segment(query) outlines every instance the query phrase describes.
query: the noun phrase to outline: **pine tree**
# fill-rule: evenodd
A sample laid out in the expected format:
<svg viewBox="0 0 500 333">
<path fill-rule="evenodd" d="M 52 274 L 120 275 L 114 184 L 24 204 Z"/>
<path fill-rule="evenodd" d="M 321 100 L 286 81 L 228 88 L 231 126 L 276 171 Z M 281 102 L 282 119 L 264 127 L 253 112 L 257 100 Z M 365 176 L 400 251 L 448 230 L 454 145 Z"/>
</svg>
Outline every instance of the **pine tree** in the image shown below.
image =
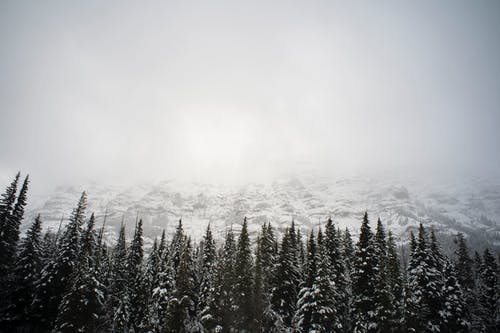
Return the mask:
<svg viewBox="0 0 500 333">
<path fill-rule="evenodd" d="M 16 200 L 17 184 L 19 180 L 20 174 L 18 173 L 13 181 L 2 196 L 0 203 L 0 283 L 3 287 L 0 291 L 0 324 L 2 321 L 2 317 L 8 316 L 4 313 L 12 302 L 8 297 L 11 289 L 13 288 L 14 278 L 13 272 L 16 255 L 16 249 L 19 236 L 19 226 L 23 217 L 24 207 L 26 203 L 26 199 L 28 180 L 27 176 Z"/>
<path fill-rule="evenodd" d="M 353 305 L 353 310 L 354 332 L 358 333 L 371 332 L 376 332 L 377 328 L 376 307 L 375 301 L 376 273 L 376 255 L 373 240 L 373 235 L 369 225 L 367 212 L 365 213 L 363 219 L 360 231 L 359 241 L 356 246 L 352 275 Z"/>
<path fill-rule="evenodd" d="M 253 261 L 250 246 L 250 242 L 247 227 L 247 221 L 245 217 L 242 228 L 237 244 L 237 249 L 235 261 L 235 306 L 236 314 L 235 329 L 241 332 L 251 331 L 253 322 L 252 314 L 253 312 L 252 306 L 253 276 Z"/>
<path fill-rule="evenodd" d="M 296 237 L 293 222 L 292 227 L 285 231 L 282 242 L 275 269 L 275 273 L 272 281 L 273 287 L 271 298 L 271 305 L 269 313 L 266 316 L 275 323 L 278 323 L 290 328 L 296 310 L 296 306 L 298 298 L 299 285 L 301 281 L 300 271 L 298 266 L 296 242 Z"/>
<path fill-rule="evenodd" d="M 339 299 L 336 293 L 335 284 L 331 277 L 332 268 L 330 258 L 330 254 L 327 250 L 326 245 L 326 241 L 322 241 L 323 237 L 322 238 L 321 228 L 318 233 L 318 247 L 317 272 L 311 290 L 314 299 L 313 306 L 314 304 L 311 321 L 312 332 L 342 332 L 342 325 L 337 311 L 338 305 L 335 300 Z"/>
<path fill-rule="evenodd" d="M 261 235 L 259 235 L 257 241 L 257 247 L 255 257 L 255 267 L 253 280 L 252 311 L 254 320 L 252 326 L 254 328 L 254 332 L 261 332 L 263 328 L 264 314 L 264 306 L 263 281 L 262 262 L 261 239 L 260 241 Z"/>
<path fill-rule="evenodd" d="M 201 275 L 199 304 L 200 312 L 200 321 L 206 330 L 211 330 L 215 328 L 216 324 L 216 320 L 213 313 L 211 313 L 211 309 L 213 309 L 215 300 L 214 295 L 214 288 L 216 269 L 216 262 L 217 256 L 215 243 L 212 236 L 210 225 L 208 225 L 203 241 L 204 244 L 201 262 Z"/>
<path fill-rule="evenodd" d="M 489 333 L 498 332 L 499 328 L 496 321 L 498 296 L 497 291 L 497 279 L 498 265 L 488 249 L 486 249 L 483 255 L 481 268 L 480 269 L 478 294 L 479 300 L 479 317 L 482 325 L 482 332 Z"/>
<path fill-rule="evenodd" d="M 11 304 L 4 315 L 4 319 L 11 331 L 16 327 L 29 330 L 30 326 L 30 307 L 33 296 L 35 292 L 35 284 L 39 277 L 42 268 L 41 245 L 41 220 L 39 214 L 27 232 L 25 237 L 21 242 L 19 248 L 19 254 L 15 266 L 14 274 L 15 282 L 9 298 Z"/>
<path fill-rule="evenodd" d="M 120 228 L 118 239 L 116 244 L 112 251 L 111 257 L 110 280 L 109 278 L 110 283 L 108 287 L 108 297 L 106 301 L 106 308 L 109 325 L 112 332 L 128 332 L 128 325 L 130 314 L 127 281 L 128 277 L 127 264 L 127 254 L 125 230 L 125 226 L 122 224 Z"/>
<path fill-rule="evenodd" d="M 297 312 L 294 319 L 295 325 L 300 332 L 309 332 L 312 328 L 312 317 L 315 310 L 315 295 L 313 292 L 313 287 L 317 274 L 317 262 L 318 258 L 317 251 L 317 246 L 313 231 L 311 231 L 307 245 L 307 258 L 305 270 L 306 273 L 305 278 L 299 293 L 297 305 Z"/>
<path fill-rule="evenodd" d="M 393 295 L 392 295 L 388 279 L 388 250 L 385 230 L 379 217 L 377 223 L 377 227 L 374 239 L 375 253 L 376 257 L 375 266 L 376 281 L 375 296 L 376 309 L 377 327 L 378 332 L 389 332 L 392 326 L 391 318 L 394 310 L 393 307 Z"/>
<path fill-rule="evenodd" d="M 169 332 L 199 332 L 202 328 L 196 319 L 196 307 L 197 303 L 195 290 L 196 282 L 194 278 L 195 274 L 194 268 L 194 264 L 191 251 L 191 241 L 186 241 L 182 249 L 176 276 L 175 281 L 175 289 L 169 304 L 168 319 L 168 328 Z"/>
<path fill-rule="evenodd" d="M 177 270 L 184 245 L 185 245 L 186 237 L 184 233 L 182 224 L 182 220 L 179 220 L 177 228 L 175 233 L 172 239 L 169 252 L 170 256 L 169 260 L 172 262 L 172 266 L 176 274 Z"/>
<path fill-rule="evenodd" d="M 73 212 L 68 225 L 57 246 L 56 254 L 46 265 L 42 270 L 40 278 L 36 283 L 36 294 L 32 304 L 33 321 L 41 330 L 50 330 L 52 327 L 57 315 L 59 306 L 64 294 L 71 286 L 70 282 L 78 263 L 78 257 L 80 253 L 80 238 L 82 225 L 85 218 L 85 212 L 87 201 L 85 192 L 83 192 L 77 206 Z"/>
<path fill-rule="evenodd" d="M 456 257 L 455 268 L 460 285 L 463 287 L 464 292 L 471 292 L 474 287 L 474 282 L 473 269 L 474 261 L 469 257 L 469 252 L 465 238 L 462 233 L 458 233 L 456 238 L 457 248 L 455 252 Z"/>
<path fill-rule="evenodd" d="M 392 297 L 392 311 L 389 318 L 392 332 L 401 332 L 403 321 L 403 308 L 404 304 L 403 299 L 403 283 L 400 263 L 396 249 L 396 245 L 391 232 L 388 232 L 387 251 L 387 284 L 390 289 L 390 293 Z"/>
<path fill-rule="evenodd" d="M 143 237 L 142 220 L 139 220 L 136 227 L 133 239 L 128 252 L 127 264 L 130 307 L 130 327 L 137 331 L 140 327 L 145 310 L 147 307 L 147 287 L 145 283 L 145 276 L 143 266 L 143 258 L 144 254 L 143 245 Z"/>
<path fill-rule="evenodd" d="M 274 319 L 271 313 L 271 300 L 272 284 L 276 267 L 277 251 L 277 242 L 275 238 L 274 231 L 270 223 L 264 223 L 261 231 L 261 235 L 258 241 L 259 254 L 257 260 L 256 265 L 259 264 L 262 271 L 262 288 L 261 286 L 262 294 L 262 310 L 263 308 L 262 327 L 264 331 L 269 331 L 274 324 Z"/>
<path fill-rule="evenodd" d="M 457 248 L 455 252 L 455 266 L 456 276 L 461 287 L 465 301 L 469 306 L 465 310 L 465 320 L 472 323 L 472 315 L 470 308 L 474 309 L 477 308 L 477 299 L 474 293 L 475 289 L 474 262 L 470 256 L 464 234 L 458 233 L 456 239 Z"/>
<path fill-rule="evenodd" d="M 337 315 L 337 317 L 334 321 L 335 323 L 333 326 L 337 332 L 340 332 L 349 326 L 349 296 L 347 287 L 346 268 L 345 261 L 341 251 L 341 243 L 340 234 L 337 233 L 333 220 L 329 218 L 325 227 L 325 250 L 330 262 L 330 272 L 329 274 L 332 281 L 335 286 L 335 297 L 334 301 Z"/>
<path fill-rule="evenodd" d="M 0 236 L 3 241 L 4 233 L 4 228 L 6 224 L 10 222 L 10 218 L 13 210 L 15 201 L 16 199 L 17 187 L 20 177 L 20 173 L 18 172 L 15 177 L 11 184 L 7 187 L 0 200 Z"/>
<path fill-rule="evenodd" d="M 82 244 L 77 266 L 75 271 L 72 275 L 71 287 L 65 294 L 59 307 L 54 332 L 96 332 L 102 322 L 104 300 L 102 292 L 102 286 L 98 278 L 98 268 L 96 260 L 97 243 L 94 228 L 95 221 L 94 214 L 92 214 L 87 227 L 82 237 Z"/>
<path fill-rule="evenodd" d="M 407 324 L 410 332 L 438 332 L 442 324 L 442 320 L 440 314 L 443 306 L 442 301 L 442 282 L 441 273 L 438 268 L 439 266 L 434 253 L 427 239 L 427 235 L 423 226 L 420 224 L 418 239 L 412 252 L 408 268 L 408 283 L 406 293 L 407 315 Z"/>
<path fill-rule="evenodd" d="M 230 332 L 232 328 L 234 315 L 234 293 L 235 275 L 234 273 L 235 265 L 236 245 L 234 239 L 234 235 L 231 228 L 226 234 L 224 245 L 219 256 L 214 286 L 213 302 L 210 306 L 209 313 L 212 315 L 216 322 L 215 332 Z"/>
<path fill-rule="evenodd" d="M 449 260 L 445 260 L 444 265 L 443 274 L 444 280 L 442 293 L 444 304 L 441 312 L 442 322 L 441 332 L 448 333 L 464 333 L 469 331 L 470 324 L 467 319 L 468 318 L 467 309 L 467 304 L 462 292 L 462 289 L 453 266 Z"/>
</svg>

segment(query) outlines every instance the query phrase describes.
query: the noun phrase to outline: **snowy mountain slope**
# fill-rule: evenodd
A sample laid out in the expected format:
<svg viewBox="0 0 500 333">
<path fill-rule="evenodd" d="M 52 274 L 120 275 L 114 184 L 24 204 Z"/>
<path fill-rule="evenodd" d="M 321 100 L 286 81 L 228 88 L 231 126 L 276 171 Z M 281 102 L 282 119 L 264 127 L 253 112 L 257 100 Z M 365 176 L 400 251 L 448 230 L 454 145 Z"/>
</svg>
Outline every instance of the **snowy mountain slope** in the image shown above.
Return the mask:
<svg viewBox="0 0 500 333">
<path fill-rule="evenodd" d="M 137 216 L 143 219 L 148 243 L 164 229 L 169 233 L 173 232 L 178 220 L 182 218 L 185 230 L 197 241 L 202 235 L 209 222 L 221 239 L 226 229 L 232 226 L 238 232 L 244 216 L 248 216 L 250 233 L 256 233 L 263 221 L 270 221 L 279 233 L 294 219 L 297 225 L 305 232 L 323 222 L 331 215 L 341 228 L 347 227 L 356 235 L 363 212 L 367 210 L 373 224 L 379 216 L 400 242 L 406 242 L 409 231 L 417 228 L 419 223 L 431 226 L 440 233 L 451 234 L 461 231 L 477 242 L 485 242 L 491 246 L 500 246 L 500 182 L 473 180 L 437 185 L 429 185 L 420 181 L 408 182 L 382 180 L 359 177 L 332 179 L 304 176 L 279 179 L 266 184 L 250 184 L 238 187 L 228 187 L 205 184 L 167 181 L 156 184 L 130 187 L 91 185 L 85 187 L 89 200 L 89 211 L 93 211 L 101 222 L 107 210 L 105 234 L 108 239 L 114 239 L 118 227 L 123 220 L 131 234 Z M 52 193 L 33 200 L 28 210 L 28 223 L 35 214 L 40 213 L 46 228 L 57 230 L 61 218 L 66 221 L 84 188 L 60 187 Z"/>
</svg>

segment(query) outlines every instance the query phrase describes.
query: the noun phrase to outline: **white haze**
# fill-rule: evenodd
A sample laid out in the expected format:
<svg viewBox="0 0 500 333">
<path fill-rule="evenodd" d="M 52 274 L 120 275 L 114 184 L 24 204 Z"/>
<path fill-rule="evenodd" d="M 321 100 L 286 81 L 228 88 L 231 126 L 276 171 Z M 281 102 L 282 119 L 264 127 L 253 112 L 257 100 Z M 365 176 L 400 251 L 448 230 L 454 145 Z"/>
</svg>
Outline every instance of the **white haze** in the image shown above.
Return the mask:
<svg viewBox="0 0 500 333">
<path fill-rule="evenodd" d="M 283 173 L 312 169 L 328 174 L 338 172 L 397 172 L 408 174 L 434 173 L 475 176 L 498 176 L 500 168 L 500 3 L 495 1 L 251 1 L 247 2 L 229 1 L 1 1 L 0 10 L 0 184 L 7 184 L 17 169 L 31 174 L 35 190 L 43 190 L 62 183 L 98 182 L 124 183 L 172 179 L 234 183 L 267 179 Z"/>
</svg>

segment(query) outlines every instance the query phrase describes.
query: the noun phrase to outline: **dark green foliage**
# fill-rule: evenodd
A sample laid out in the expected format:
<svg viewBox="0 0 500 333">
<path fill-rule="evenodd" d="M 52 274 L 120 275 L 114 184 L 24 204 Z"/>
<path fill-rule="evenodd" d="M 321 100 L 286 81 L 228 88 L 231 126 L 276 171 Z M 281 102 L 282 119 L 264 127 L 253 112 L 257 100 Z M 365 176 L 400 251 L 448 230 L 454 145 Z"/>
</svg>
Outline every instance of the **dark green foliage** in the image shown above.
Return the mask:
<svg viewBox="0 0 500 333">
<path fill-rule="evenodd" d="M 23 327 L 28 329 L 30 326 L 30 309 L 32 298 L 35 293 L 35 283 L 39 278 L 42 267 L 41 238 L 41 220 L 39 214 L 27 232 L 25 237 L 21 242 L 19 248 L 19 254 L 15 265 L 14 274 L 14 284 L 10 292 L 9 296 L 10 305 L 3 314 L 5 322 L 11 329 L 14 327 Z"/>
<path fill-rule="evenodd" d="M 98 268 L 96 260 L 97 243 L 94 228 L 94 215 L 92 214 L 87 227 L 82 236 L 81 251 L 79 255 L 77 266 L 72 276 L 70 283 L 70 287 L 65 294 L 59 307 L 54 332 L 96 332 L 102 324 L 104 317 L 104 310 L 103 287 L 98 277 Z"/>
<path fill-rule="evenodd" d="M 498 332 L 500 328 L 496 320 L 497 313 L 498 299 L 497 281 L 498 277 L 498 266 L 493 256 L 487 248 L 484 252 L 482 259 L 482 263 L 480 267 L 479 278 L 478 298 L 479 304 L 478 312 L 483 332 L 490 333 Z"/>
<path fill-rule="evenodd" d="M 464 333 L 469 331 L 470 324 L 468 320 L 467 307 L 468 305 L 462 291 L 462 288 L 460 284 L 454 268 L 449 260 L 445 260 L 444 264 L 443 275 L 444 280 L 442 294 L 444 304 L 441 311 L 442 323 L 441 332 L 448 333 Z"/>
<path fill-rule="evenodd" d="M 61 238 L 56 250 L 56 254 L 46 265 L 42 270 L 40 279 L 36 282 L 36 294 L 32 304 L 33 321 L 40 327 L 44 329 L 48 329 L 52 327 L 57 315 L 59 306 L 64 294 L 71 286 L 71 279 L 78 263 L 78 257 L 80 253 L 80 245 L 81 229 L 85 216 L 85 212 L 87 201 L 85 192 L 83 192 L 77 207 L 74 210 L 64 233 Z"/>
<path fill-rule="evenodd" d="M 245 217 L 242 228 L 237 244 L 237 249 L 235 263 L 235 291 L 236 318 L 235 325 L 235 329 L 241 332 L 250 331 L 253 326 L 253 307 L 252 303 L 253 299 L 253 261 L 247 227 L 247 221 Z"/>
<path fill-rule="evenodd" d="M 352 289 L 354 297 L 353 302 L 353 310 L 354 332 L 376 332 L 377 326 L 375 295 L 377 266 L 376 254 L 372 231 L 369 225 L 367 212 L 365 213 L 361 227 L 359 239 L 356 248 L 353 266 L 352 277 Z"/>
<path fill-rule="evenodd" d="M 300 233 L 293 221 L 290 228 L 284 230 L 282 241 L 279 245 L 270 224 L 265 222 L 254 244 L 250 238 L 246 218 L 236 241 L 232 230 L 227 232 L 224 245 L 218 250 L 209 226 L 199 247 L 185 235 L 181 220 L 168 247 L 164 231 L 159 242 L 155 240 L 153 247 L 144 249 L 142 221 L 138 221 L 132 243 L 127 247 L 123 224 L 120 230 L 116 244 L 106 244 L 103 234 L 95 231 L 93 214 L 84 228 L 86 198 L 83 194 L 67 225 L 63 224 L 57 234 L 48 230 L 42 236 L 40 216 L 36 218 L 23 239 L 19 241 L 19 225 L 23 219 L 28 182 L 27 178 L 17 196 L 18 175 L 0 199 L 0 228 L 2 245 L 2 274 L 2 311 L 0 315 L 0 332 L 212 332 L 381 332 L 458 332 L 498 332 L 498 264 L 489 250 L 471 260 L 464 236 L 457 235 L 457 248 L 453 265 L 441 248 L 433 231 L 429 236 L 421 225 L 417 239 L 411 235 L 410 244 L 411 251 L 407 268 L 402 272 L 395 242 L 390 232 L 386 233 L 379 219 L 375 235 L 371 231 L 367 214 L 363 218 L 355 250 L 348 230 L 340 233 L 330 218 L 325 225 L 325 232 L 311 233 L 305 250 Z M 145 250 L 148 254 L 144 264 Z"/>
<path fill-rule="evenodd" d="M 292 222 L 292 227 L 285 231 L 282 242 L 275 269 L 275 273 L 272 282 L 274 286 L 271 296 L 271 304 L 269 316 L 274 319 L 274 323 L 282 323 L 286 326 L 290 326 L 293 318 L 295 314 L 301 276 L 298 264 L 297 252 L 296 243 L 297 245 L 295 230 Z"/>
<path fill-rule="evenodd" d="M 129 326 L 137 331 L 141 326 L 142 320 L 147 307 L 148 287 L 146 283 L 145 274 L 143 266 L 143 258 L 144 254 L 143 245 L 143 237 L 142 220 L 139 221 L 136 226 L 134 236 L 128 252 L 127 266 L 128 276 L 128 292 L 130 304 L 130 322 Z"/>
</svg>

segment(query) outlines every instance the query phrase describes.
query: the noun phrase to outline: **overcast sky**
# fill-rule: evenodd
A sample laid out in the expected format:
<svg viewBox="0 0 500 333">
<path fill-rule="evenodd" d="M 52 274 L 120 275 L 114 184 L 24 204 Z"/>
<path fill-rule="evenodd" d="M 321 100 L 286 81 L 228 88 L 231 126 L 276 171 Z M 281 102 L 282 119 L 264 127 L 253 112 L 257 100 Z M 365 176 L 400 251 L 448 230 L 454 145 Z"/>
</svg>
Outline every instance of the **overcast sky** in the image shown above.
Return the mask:
<svg viewBox="0 0 500 333">
<path fill-rule="evenodd" d="M 176 178 L 210 181 L 254 180 L 298 169 L 305 164 L 331 170 L 442 170 L 473 175 L 500 174 L 500 1 L 493 1 L 277 1 L 79 1 L 0 1 L 0 8 L 0 183 L 5 185 L 17 170 L 30 173 L 38 189 L 67 182 L 76 183 L 91 180 L 119 183 L 135 181 Z"/>
</svg>

